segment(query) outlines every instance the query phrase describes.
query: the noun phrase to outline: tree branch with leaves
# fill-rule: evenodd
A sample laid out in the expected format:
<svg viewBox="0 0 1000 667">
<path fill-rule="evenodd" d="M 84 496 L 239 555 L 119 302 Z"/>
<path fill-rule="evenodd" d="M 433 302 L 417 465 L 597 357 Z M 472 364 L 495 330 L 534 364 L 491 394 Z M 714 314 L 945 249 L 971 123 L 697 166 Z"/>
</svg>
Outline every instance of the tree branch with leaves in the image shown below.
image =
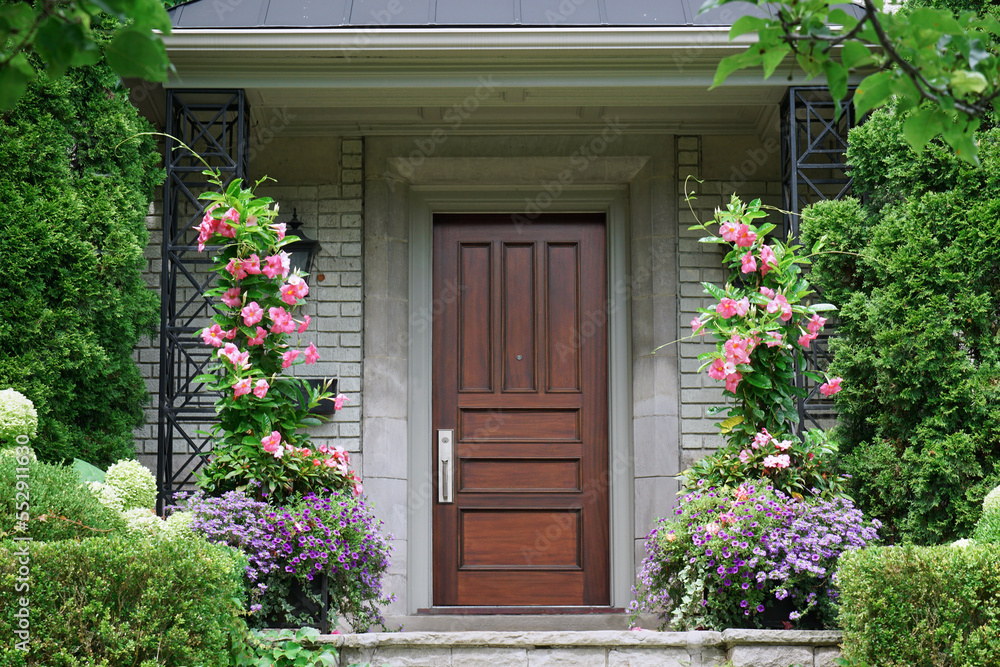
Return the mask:
<svg viewBox="0 0 1000 667">
<path fill-rule="evenodd" d="M 938 135 L 965 161 L 979 163 L 974 134 L 991 111 L 1000 92 L 1000 23 L 995 16 L 967 11 L 956 14 L 947 9 L 909 6 L 895 12 L 886 12 L 882 0 L 857 0 L 849 6 L 835 0 L 795 0 L 779 2 L 748 0 L 766 9 L 758 15 L 744 16 L 734 22 L 729 38 L 755 32 L 759 40 L 742 52 L 723 59 L 717 69 L 713 87 L 720 85 L 735 71 L 760 65 L 767 79 L 791 56 L 809 79 L 823 75 L 833 98 L 838 102 L 847 97 L 850 74 L 865 74 L 852 99 L 859 116 L 894 100 L 900 112 L 910 111 L 903 128 L 906 141 L 917 151 Z M 703 12 L 738 0 L 709 0 L 701 7 Z"/>
<path fill-rule="evenodd" d="M 169 61 L 160 35 L 170 33 L 171 24 L 162 0 L 37 0 L 33 2 L 0 0 L 0 86 L 0 111 L 13 107 L 26 91 L 28 84 L 36 77 L 36 66 L 40 66 L 49 77 L 60 78 L 69 67 L 97 64 L 103 57 L 120 77 L 135 77 L 153 81 L 166 81 Z M 116 19 L 113 30 L 106 29 L 105 15 Z"/>
</svg>

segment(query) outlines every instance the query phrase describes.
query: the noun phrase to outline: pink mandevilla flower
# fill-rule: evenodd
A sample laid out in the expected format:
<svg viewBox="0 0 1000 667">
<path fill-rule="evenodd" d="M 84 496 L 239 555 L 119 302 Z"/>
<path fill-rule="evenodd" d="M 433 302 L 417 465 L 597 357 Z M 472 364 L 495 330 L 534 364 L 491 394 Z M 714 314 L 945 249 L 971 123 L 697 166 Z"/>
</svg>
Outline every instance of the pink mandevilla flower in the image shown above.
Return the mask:
<svg viewBox="0 0 1000 667">
<path fill-rule="evenodd" d="M 272 279 L 280 275 L 282 278 L 286 278 L 290 269 L 290 257 L 287 252 L 282 251 L 278 255 L 268 256 L 265 260 L 267 265 L 261 269 L 263 273 Z"/>
<path fill-rule="evenodd" d="M 786 322 L 790 320 L 792 316 L 792 309 L 785 296 L 778 293 L 767 305 L 767 312 L 774 314 L 780 311 L 781 313 L 780 319 Z"/>
<path fill-rule="evenodd" d="M 253 252 L 250 257 L 242 261 L 243 270 L 248 274 L 257 275 L 261 274 L 260 260 L 257 254 Z"/>
<path fill-rule="evenodd" d="M 265 266 L 262 267 L 262 273 L 269 278 L 273 279 L 281 273 L 281 266 L 280 259 L 276 256 L 269 256 L 265 258 Z"/>
<path fill-rule="evenodd" d="M 297 332 L 300 334 L 305 332 L 309 325 L 311 320 L 311 315 L 305 315 L 303 320 L 298 328 Z"/>
<path fill-rule="evenodd" d="M 224 344 L 224 334 L 221 328 L 218 324 L 214 324 L 210 327 L 206 327 L 202 332 L 202 337 L 205 344 L 218 348 Z"/>
<path fill-rule="evenodd" d="M 239 348 L 234 343 L 226 343 L 223 349 L 218 351 L 218 355 L 227 359 L 235 366 L 244 369 L 250 368 L 249 359 L 249 352 L 240 352 Z"/>
<path fill-rule="evenodd" d="M 288 279 L 288 284 L 295 287 L 298 298 L 305 298 L 309 292 L 308 284 L 300 276 L 292 275 Z"/>
<path fill-rule="evenodd" d="M 734 221 L 728 220 L 721 223 L 720 228 L 720 234 L 724 240 L 730 243 L 735 242 L 738 234 L 740 225 Z"/>
<path fill-rule="evenodd" d="M 244 378 L 236 383 L 233 387 L 234 391 L 234 398 L 237 398 L 242 395 L 249 393 L 251 390 L 251 378 Z"/>
<path fill-rule="evenodd" d="M 717 380 L 724 380 L 726 376 L 725 367 L 726 361 L 723 359 L 715 358 L 709 368 L 708 373 L 711 378 Z"/>
<path fill-rule="evenodd" d="M 313 343 L 311 343 L 305 352 L 305 364 L 309 365 L 314 363 L 319 360 L 320 356 L 317 349 Z"/>
<path fill-rule="evenodd" d="M 271 333 L 291 333 L 295 328 L 295 323 L 290 314 L 282 307 L 270 307 L 268 312 L 269 316 L 272 321 L 272 325 L 270 328 Z"/>
<path fill-rule="evenodd" d="M 235 228 L 225 220 L 221 220 L 218 227 L 217 232 L 222 236 L 228 238 L 235 238 Z"/>
<path fill-rule="evenodd" d="M 827 321 L 827 318 L 822 317 L 815 313 L 811 318 L 807 325 L 808 333 L 817 334 L 821 330 Z"/>
<path fill-rule="evenodd" d="M 738 333 L 733 333 L 730 339 L 725 342 L 724 348 L 727 358 L 736 364 L 746 364 L 750 362 L 749 356 L 754 347 L 754 342 L 752 338 L 741 339 Z"/>
<path fill-rule="evenodd" d="M 737 314 L 737 301 L 728 297 L 720 300 L 716 307 L 716 311 L 718 315 L 725 319 L 729 319 Z"/>
<path fill-rule="evenodd" d="M 766 333 L 771 337 L 765 342 L 766 346 L 770 348 L 775 346 L 779 346 L 783 344 L 783 337 L 780 331 L 770 331 Z"/>
<path fill-rule="evenodd" d="M 278 276 L 282 278 L 286 278 L 290 269 L 290 257 L 287 252 L 283 251 L 276 255 L 268 256 L 265 260 L 267 266 L 262 268 L 262 272 L 270 278 L 274 278 Z"/>
<path fill-rule="evenodd" d="M 262 446 L 265 451 L 272 454 L 276 458 L 281 458 L 284 453 L 284 449 L 282 445 L 280 433 L 276 431 L 272 431 L 272 433 L 261 440 Z"/>
<path fill-rule="evenodd" d="M 803 333 L 798 339 L 798 344 L 805 349 L 809 349 L 811 343 L 818 335 L 818 333 Z"/>
<path fill-rule="evenodd" d="M 253 338 L 248 338 L 248 345 L 251 346 L 261 345 L 267 335 L 267 331 L 263 328 L 257 325 L 256 330 L 256 334 Z"/>
<path fill-rule="evenodd" d="M 751 247 L 757 241 L 757 234 L 749 229 L 749 225 L 741 224 L 736 236 L 735 242 L 738 247 L 747 248 Z"/>
<path fill-rule="evenodd" d="M 741 373 L 736 372 L 726 376 L 725 383 L 725 387 L 727 391 L 734 392 L 738 386 L 743 377 Z"/>
<path fill-rule="evenodd" d="M 338 394 L 334 401 L 335 406 L 335 410 L 341 410 L 345 402 L 349 402 L 349 398 L 342 394 Z"/>
<path fill-rule="evenodd" d="M 222 302 L 231 308 L 236 308 L 242 303 L 241 296 L 241 291 L 237 286 L 225 291 L 221 298 Z"/>
<path fill-rule="evenodd" d="M 241 314 L 244 320 L 245 325 L 249 327 L 259 323 L 262 319 L 264 314 L 263 310 L 256 301 L 252 301 L 241 310 Z"/>
<path fill-rule="evenodd" d="M 277 233 L 277 237 L 279 241 L 283 240 L 286 234 L 286 230 L 287 228 L 286 223 L 276 223 L 270 226 Z"/>
<path fill-rule="evenodd" d="M 235 363 L 235 359 L 239 353 L 239 349 L 234 343 L 226 343 L 223 348 L 218 351 L 218 356 L 229 359 L 233 363 Z"/>
<path fill-rule="evenodd" d="M 238 329 L 235 327 L 225 332 L 225 336 L 226 340 L 230 340 L 230 341 L 234 340 Z"/>
<path fill-rule="evenodd" d="M 289 305 L 295 305 L 298 301 L 298 291 L 296 287 L 289 283 L 281 286 L 280 293 L 282 301 Z"/>
<path fill-rule="evenodd" d="M 247 277 L 247 273 L 242 263 L 233 258 L 229 262 L 226 267 L 235 280 L 241 280 Z"/>
<path fill-rule="evenodd" d="M 767 245 L 762 245 L 760 249 L 762 267 L 761 268 L 762 275 L 766 276 L 769 270 L 777 268 L 777 261 L 776 256 L 772 248 Z"/>
<path fill-rule="evenodd" d="M 838 393 L 842 389 L 841 385 L 842 379 L 841 377 L 835 377 L 820 386 L 820 393 L 824 396 L 828 397 Z"/>
<path fill-rule="evenodd" d="M 199 226 L 199 235 L 198 239 L 199 245 L 199 252 L 204 250 L 205 244 L 218 229 L 220 221 L 212 217 L 211 212 L 213 206 L 205 214 Z"/>
<path fill-rule="evenodd" d="M 749 251 L 741 258 L 741 269 L 742 273 L 747 274 L 755 272 L 757 269 L 757 263 L 751 251 Z"/>
<path fill-rule="evenodd" d="M 292 365 L 295 360 L 301 353 L 299 350 L 292 349 L 287 351 L 283 354 L 283 358 L 282 367 L 287 368 Z"/>
<path fill-rule="evenodd" d="M 769 299 L 774 299 L 775 295 L 775 292 L 767 287 L 761 286 L 759 290 L 759 293 Z"/>
<path fill-rule="evenodd" d="M 253 392 L 256 397 L 260 399 L 265 398 L 269 389 L 269 385 L 265 379 L 259 379 L 254 387 Z"/>
</svg>

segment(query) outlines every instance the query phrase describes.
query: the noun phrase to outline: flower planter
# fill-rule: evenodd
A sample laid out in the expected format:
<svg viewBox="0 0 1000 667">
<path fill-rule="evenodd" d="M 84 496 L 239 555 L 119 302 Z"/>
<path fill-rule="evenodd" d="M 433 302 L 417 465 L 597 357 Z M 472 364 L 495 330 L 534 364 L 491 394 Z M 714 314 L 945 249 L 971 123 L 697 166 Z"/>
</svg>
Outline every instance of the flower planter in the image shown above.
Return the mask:
<svg viewBox="0 0 1000 667">
<path fill-rule="evenodd" d="M 296 618 L 308 616 L 314 619 L 311 627 L 316 627 L 322 634 L 328 634 L 330 627 L 329 610 L 330 606 L 329 595 L 329 576 L 325 573 L 320 576 L 316 577 L 306 586 L 296 578 L 290 582 L 287 600 L 292 610 L 280 615 L 272 614 L 265 619 L 265 626 L 270 628 L 283 629 L 299 628 L 308 625 L 298 622 L 289 622 L 283 617 L 290 615 Z"/>
<path fill-rule="evenodd" d="M 791 597 L 783 600 L 774 599 L 766 605 L 765 610 L 757 617 L 763 629 L 790 630 L 823 630 L 822 625 L 814 609 L 810 610 L 807 614 L 795 621 L 789 620 L 790 614 L 796 610 Z"/>
</svg>

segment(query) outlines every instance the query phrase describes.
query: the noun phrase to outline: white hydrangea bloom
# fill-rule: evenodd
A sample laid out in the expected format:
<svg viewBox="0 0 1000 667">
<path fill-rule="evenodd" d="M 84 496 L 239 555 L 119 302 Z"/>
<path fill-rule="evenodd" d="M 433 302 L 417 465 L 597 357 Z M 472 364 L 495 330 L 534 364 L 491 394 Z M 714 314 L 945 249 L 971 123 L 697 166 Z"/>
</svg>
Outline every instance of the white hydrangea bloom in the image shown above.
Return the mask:
<svg viewBox="0 0 1000 667">
<path fill-rule="evenodd" d="M 108 468 L 105 478 L 105 484 L 114 488 L 123 501 L 125 510 L 141 508 L 151 511 L 155 507 L 156 497 L 156 484 L 155 479 L 150 471 L 137 461 L 131 460 L 121 460 Z"/>
<path fill-rule="evenodd" d="M 141 508 L 134 508 L 124 512 L 124 516 L 126 524 L 126 531 L 131 534 L 139 534 L 155 536 L 161 535 L 164 531 L 165 527 L 165 522 L 149 509 Z"/>
<path fill-rule="evenodd" d="M 1000 511 L 1000 486 L 996 486 L 984 499 L 983 504 L 983 511 L 985 512 Z"/>
<path fill-rule="evenodd" d="M 165 536 L 171 539 L 182 539 L 195 535 L 190 526 L 194 519 L 194 513 L 187 511 L 179 511 L 169 515 L 165 521 L 164 532 Z"/>
<path fill-rule="evenodd" d="M 103 505 L 108 508 L 121 513 L 125 511 L 125 506 L 124 501 L 116 489 L 103 483 L 94 481 L 90 481 L 85 484 L 99 501 Z"/>
<path fill-rule="evenodd" d="M 21 393 L 13 389 L 0 390 L 0 441 L 5 440 L 12 444 L 16 442 L 17 436 L 26 436 L 31 439 L 37 434 L 38 418 L 37 413 L 32 402 Z M 22 442 L 16 444 L 27 444 Z"/>
</svg>

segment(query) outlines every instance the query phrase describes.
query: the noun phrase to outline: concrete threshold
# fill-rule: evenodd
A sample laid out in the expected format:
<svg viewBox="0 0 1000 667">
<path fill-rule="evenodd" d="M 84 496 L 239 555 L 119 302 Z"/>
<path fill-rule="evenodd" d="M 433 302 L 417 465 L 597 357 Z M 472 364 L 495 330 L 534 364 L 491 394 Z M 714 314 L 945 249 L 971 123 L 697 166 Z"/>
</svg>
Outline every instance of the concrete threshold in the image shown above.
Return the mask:
<svg viewBox="0 0 1000 667">
<path fill-rule="evenodd" d="M 630 630 L 628 613 L 588 613 L 584 614 L 485 614 L 459 615 L 455 614 L 394 616 L 386 619 L 385 627 L 391 630 L 399 630 L 403 632 L 458 632 L 477 631 L 481 632 L 570 631 L 590 632 L 595 631 Z M 656 627 L 658 623 L 654 616 L 639 619 L 638 627 Z"/>
</svg>

